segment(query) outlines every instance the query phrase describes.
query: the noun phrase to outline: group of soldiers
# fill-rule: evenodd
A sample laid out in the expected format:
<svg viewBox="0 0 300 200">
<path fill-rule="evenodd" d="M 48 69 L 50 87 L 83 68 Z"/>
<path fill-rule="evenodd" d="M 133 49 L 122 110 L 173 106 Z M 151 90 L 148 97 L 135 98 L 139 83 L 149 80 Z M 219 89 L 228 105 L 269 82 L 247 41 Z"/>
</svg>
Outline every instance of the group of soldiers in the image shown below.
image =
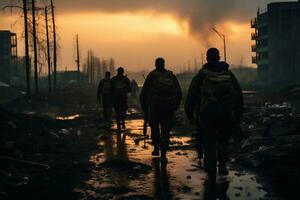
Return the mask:
<svg viewBox="0 0 300 200">
<path fill-rule="evenodd" d="M 229 69 L 229 65 L 225 62 L 221 62 L 218 49 L 214 48 L 210 48 L 207 52 L 207 62 L 192 80 L 185 102 L 185 112 L 191 124 L 197 126 L 198 132 L 196 138 L 197 143 L 196 147 L 200 161 L 204 157 L 204 168 L 208 175 L 209 179 L 215 181 L 216 177 L 217 167 L 219 175 L 228 175 L 228 170 L 226 164 L 228 160 L 228 143 L 234 127 L 239 124 L 243 113 L 243 97 L 241 89 L 237 80 L 234 75 Z M 169 146 L 170 132 L 174 125 L 175 111 L 180 107 L 182 99 L 182 91 L 179 83 L 175 75 L 170 71 L 165 68 L 165 61 L 162 57 L 155 60 L 155 69 L 148 74 L 145 81 L 140 94 L 140 101 L 141 107 L 147 118 L 151 131 L 151 138 L 154 149 L 151 155 L 161 157 L 161 162 L 167 163 L 167 153 Z M 117 75 L 111 79 L 108 71 L 105 78 L 100 83 L 98 89 L 98 99 L 103 102 L 104 116 L 107 121 L 111 122 L 112 107 L 114 107 L 118 131 L 126 128 L 125 122 L 126 112 L 128 108 L 127 101 L 127 96 L 132 90 L 131 85 L 135 85 L 124 74 L 124 69 L 120 67 L 117 71 Z M 136 94 L 136 91 L 132 93 Z"/>
</svg>

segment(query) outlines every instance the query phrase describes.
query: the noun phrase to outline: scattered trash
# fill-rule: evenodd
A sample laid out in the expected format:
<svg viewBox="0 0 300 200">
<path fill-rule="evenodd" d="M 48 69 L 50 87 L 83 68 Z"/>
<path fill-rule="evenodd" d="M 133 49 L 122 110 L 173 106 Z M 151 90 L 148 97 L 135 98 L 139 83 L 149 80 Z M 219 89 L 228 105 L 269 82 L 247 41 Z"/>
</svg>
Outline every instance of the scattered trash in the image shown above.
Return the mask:
<svg viewBox="0 0 300 200">
<path fill-rule="evenodd" d="M 70 131 L 66 129 L 62 129 L 58 132 L 62 134 L 67 134 L 65 135 L 70 134 Z"/>
</svg>

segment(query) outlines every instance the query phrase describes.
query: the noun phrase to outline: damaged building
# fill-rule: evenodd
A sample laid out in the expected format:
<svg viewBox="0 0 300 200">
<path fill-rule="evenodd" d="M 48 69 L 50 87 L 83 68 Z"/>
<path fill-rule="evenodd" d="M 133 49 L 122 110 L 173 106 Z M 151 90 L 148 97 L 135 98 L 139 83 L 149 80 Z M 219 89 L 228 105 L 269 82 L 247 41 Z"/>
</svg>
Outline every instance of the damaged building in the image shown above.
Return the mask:
<svg viewBox="0 0 300 200">
<path fill-rule="evenodd" d="M 255 45 L 252 45 L 252 50 L 255 54 L 252 59 L 253 63 L 257 64 L 258 74 L 258 83 L 265 85 L 288 85 L 300 83 L 300 28 L 300 1 L 295 2 L 286 2 L 272 3 L 268 4 L 267 9 L 263 10 L 258 9 L 256 18 L 251 21 L 251 27 L 256 31 L 251 35 L 251 39 L 255 41 Z"/>
<path fill-rule="evenodd" d="M 13 65 L 16 65 L 17 57 L 17 38 L 16 34 L 9 31 L 0 31 L 0 81 L 7 82 L 5 83 L 10 83 Z"/>
</svg>

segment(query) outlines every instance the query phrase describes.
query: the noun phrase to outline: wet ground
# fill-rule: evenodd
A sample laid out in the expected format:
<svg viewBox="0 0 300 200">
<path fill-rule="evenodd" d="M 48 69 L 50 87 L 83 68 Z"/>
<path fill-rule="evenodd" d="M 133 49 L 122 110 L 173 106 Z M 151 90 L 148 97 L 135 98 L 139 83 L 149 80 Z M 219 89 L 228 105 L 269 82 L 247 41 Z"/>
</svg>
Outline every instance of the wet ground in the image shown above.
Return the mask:
<svg viewBox="0 0 300 200">
<path fill-rule="evenodd" d="M 287 121 L 291 129 L 298 124 L 298 111 L 292 106 L 293 119 L 290 117 L 289 104 L 272 104 L 265 106 L 265 98 L 262 103 L 256 102 L 258 97 L 253 97 L 254 102 L 247 107 L 243 125 L 245 130 L 240 139 L 234 139 L 230 166 L 231 170 L 228 177 L 218 177 L 216 184 L 206 184 L 206 173 L 199 165 L 193 139 L 194 129 L 186 124 L 182 107 L 178 113 L 177 118 L 179 122 L 171 134 L 171 145 L 168 154 L 168 164 L 161 163 L 160 158 L 151 156 L 152 148 L 150 139 L 146 139 L 143 135 L 143 117 L 137 106 L 131 106 L 128 113 L 127 129 L 117 134 L 115 122 L 110 126 L 101 119 L 102 112 L 100 107 L 94 99 L 95 91 L 82 90 L 78 91 L 73 89 L 64 91 L 59 94 L 54 94 L 45 100 L 34 100 L 30 103 L 14 105 L 11 109 L 13 114 L 8 117 L 6 111 L 0 127 L 7 133 L 1 135 L 1 155 L 14 159 L 32 162 L 31 164 L 1 158 L 0 173 L 0 199 L 81 199 L 85 200 L 92 199 L 251 199 L 286 199 L 278 197 L 278 193 L 273 187 L 272 179 L 277 172 L 269 174 L 276 164 L 277 168 L 285 164 L 289 170 L 282 169 L 290 175 L 283 174 L 281 178 L 275 177 L 281 188 L 284 183 L 282 177 L 297 177 L 298 172 L 294 164 L 299 161 L 297 152 L 294 147 L 299 147 L 299 137 L 293 132 L 285 134 Z M 264 125 L 263 118 L 270 115 L 274 122 L 269 137 L 262 136 Z M 31 165 L 32 163 L 44 165 L 48 167 Z M 297 182 L 292 182 L 286 187 L 287 191 L 292 184 Z M 274 146 L 275 150 L 269 151 L 269 147 Z M 287 116 L 282 121 L 282 113 Z M 292 156 L 292 162 L 286 160 Z M 280 162 L 284 157 L 286 162 Z M 137 105 L 132 101 L 130 105 Z M 276 115 L 272 112 L 276 108 Z M 292 168 L 295 172 L 290 174 Z M 260 110 L 265 111 L 261 115 Z M 278 137 L 277 132 L 282 133 Z"/>
<path fill-rule="evenodd" d="M 170 151 L 168 154 L 168 164 L 161 163 L 160 158 L 151 156 L 152 147 L 149 139 L 144 139 L 142 134 L 143 126 L 143 119 L 133 119 L 127 121 L 127 129 L 119 133 L 116 129 L 115 125 L 109 130 L 99 130 L 98 145 L 99 151 L 90 157 L 90 161 L 93 165 L 88 179 L 73 190 L 80 195 L 80 199 L 276 199 L 265 192 L 263 186 L 257 182 L 255 174 L 252 174 L 245 171 L 237 171 L 231 170 L 229 177 L 218 177 L 216 184 L 207 184 L 205 172 L 199 166 L 197 155 L 193 148 L 192 131 L 183 131 L 186 133 L 181 133 L 176 131 L 172 132 Z M 184 127 L 180 127 L 179 130 L 184 130 Z"/>
</svg>

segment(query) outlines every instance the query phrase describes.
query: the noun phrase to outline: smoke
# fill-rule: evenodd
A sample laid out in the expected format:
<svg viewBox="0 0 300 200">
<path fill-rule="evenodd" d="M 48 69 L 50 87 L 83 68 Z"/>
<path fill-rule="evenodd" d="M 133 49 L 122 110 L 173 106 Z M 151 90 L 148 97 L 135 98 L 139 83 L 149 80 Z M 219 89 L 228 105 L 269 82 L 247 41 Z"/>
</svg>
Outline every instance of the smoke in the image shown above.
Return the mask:
<svg viewBox="0 0 300 200">
<path fill-rule="evenodd" d="M 236 0 L 103 0 L 99 1 L 95 0 L 91 1 L 73 0 L 71 4 L 66 1 L 57 1 L 57 8 L 61 7 L 65 9 L 60 11 L 66 11 L 70 9 L 107 12 L 109 13 L 120 12 L 134 13 L 139 12 L 148 12 L 155 15 L 164 14 L 168 14 L 175 18 L 178 22 L 187 26 L 190 34 L 196 37 L 198 40 L 206 43 L 211 33 L 211 28 L 233 17 L 235 12 L 234 11 L 237 4 Z"/>
<path fill-rule="evenodd" d="M 84 12 L 91 11 L 95 12 L 118 13 L 138 13 L 147 12 L 155 15 L 164 14 L 172 15 L 181 25 L 186 25 L 190 34 L 196 37 L 196 39 L 203 43 L 208 41 L 211 33 L 211 27 L 217 27 L 227 21 L 236 21 L 245 23 L 252 17 L 255 15 L 257 7 L 263 5 L 264 7 L 272 0 L 56 0 L 56 6 L 59 13 L 78 12 Z M 15 0 L 0 0 L 3 1 L 17 1 Z M 284 2 L 289 0 L 280 0 Z M 48 0 L 42 0 L 46 2 Z"/>
</svg>

